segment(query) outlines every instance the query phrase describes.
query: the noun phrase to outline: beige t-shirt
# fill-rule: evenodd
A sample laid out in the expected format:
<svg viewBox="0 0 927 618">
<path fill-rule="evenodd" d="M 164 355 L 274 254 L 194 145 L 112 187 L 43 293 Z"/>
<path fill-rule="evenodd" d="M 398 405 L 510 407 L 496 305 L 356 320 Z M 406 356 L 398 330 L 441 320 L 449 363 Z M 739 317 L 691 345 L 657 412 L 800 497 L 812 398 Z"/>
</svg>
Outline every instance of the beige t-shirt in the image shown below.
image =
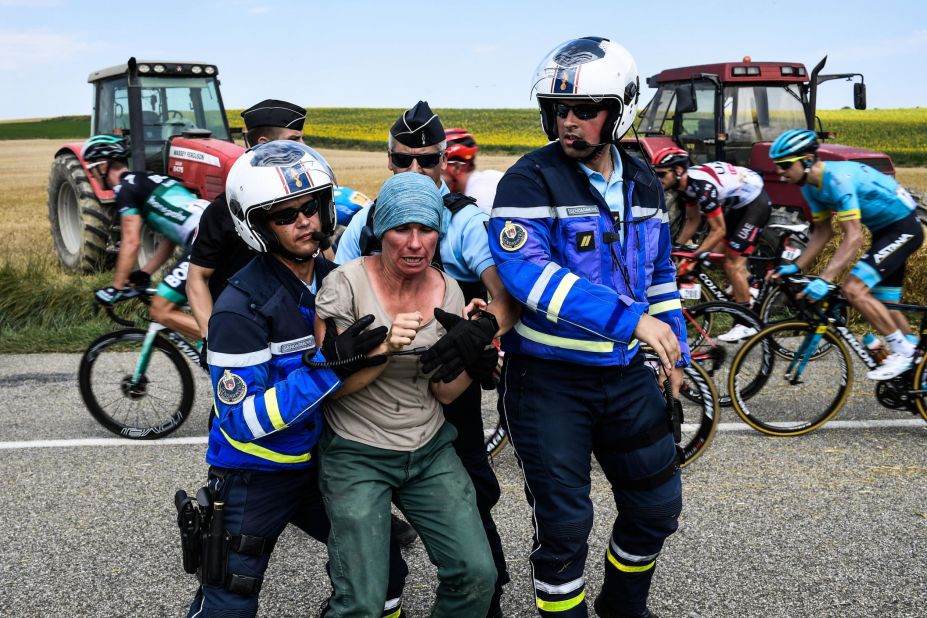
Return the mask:
<svg viewBox="0 0 927 618">
<path fill-rule="evenodd" d="M 324 404 L 325 417 L 331 428 L 341 437 L 379 448 L 403 451 L 416 450 L 433 438 L 444 421 L 441 405 L 430 392 L 428 376 L 422 373 L 418 355 L 391 357 L 381 375 L 368 386 L 354 393 L 338 399 L 327 399 Z M 320 319 L 333 318 L 339 331 L 343 331 L 361 316 L 371 314 L 376 318 L 370 329 L 383 325 L 389 328 L 393 321 L 375 296 L 364 262 L 365 258 L 360 257 L 341 266 L 327 275 L 316 297 L 316 312 Z M 446 286 L 441 308 L 445 311 L 459 315 L 465 305 L 463 295 L 456 281 L 442 273 Z M 411 347 L 429 347 L 447 332 L 433 317 L 417 332 Z"/>
</svg>

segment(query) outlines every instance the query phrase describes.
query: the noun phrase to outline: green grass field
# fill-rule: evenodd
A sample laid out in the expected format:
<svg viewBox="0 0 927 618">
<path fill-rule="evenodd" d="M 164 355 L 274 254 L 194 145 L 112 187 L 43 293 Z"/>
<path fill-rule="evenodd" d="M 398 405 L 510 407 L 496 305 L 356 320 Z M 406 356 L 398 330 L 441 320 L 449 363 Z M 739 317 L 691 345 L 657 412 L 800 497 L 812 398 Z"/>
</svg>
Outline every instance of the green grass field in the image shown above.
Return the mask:
<svg viewBox="0 0 927 618">
<path fill-rule="evenodd" d="M 879 110 L 823 110 L 818 113 L 824 129 L 836 133 L 838 143 L 885 152 L 890 155 L 898 166 L 927 166 L 927 108 Z M 385 150 L 388 129 L 403 110 L 397 108 L 309 108 L 305 131 L 307 142 L 319 147 Z M 540 129 L 537 111 L 533 109 L 437 109 L 446 127 L 464 126 L 476 136 L 485 153 L 519 153 L 543 145 L 546 141 Z M 0 123 L 0 139 L 48 138 L 53 139 L 86 138 L 89 134 L 89 116 L 71 116 L 32 121 Z M 240 110 L 227 110 L 231 127 L 243 127 Z"/>
</svg>

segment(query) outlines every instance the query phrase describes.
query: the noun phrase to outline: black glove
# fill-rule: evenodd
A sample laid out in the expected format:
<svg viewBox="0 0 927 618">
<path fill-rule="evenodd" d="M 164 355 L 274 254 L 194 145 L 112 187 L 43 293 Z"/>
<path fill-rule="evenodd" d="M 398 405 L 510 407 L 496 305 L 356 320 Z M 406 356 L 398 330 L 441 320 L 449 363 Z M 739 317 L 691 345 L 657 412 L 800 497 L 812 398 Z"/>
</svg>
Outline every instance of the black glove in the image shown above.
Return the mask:
<svg viewBox="0 0 927 618">
<path fill-rule="evenodd" d="M 332 363 L 331 368 L 342 381 L 354 373 L 364 368 L 384 364 L 388 358 L 384 355 L 366 356 L 368 352 L 380 345 L 386 338 L 388 331 L 387 326 L 381 326 L 369 331 L 363 332 L 375 319 L 373 315 L 368 314 L 360 318 L 339 335 L 332 319 L 326 320 L 327 329 L 321 350 L 327 362 Z"/>
<path fill-rule="evenodd" d="M 491 345 L 482 351 L 477 362 L 466 367 L 465 370 L 470 377 L 476 382 L 480 384 L 483 390 L 494 390 L 497 384 L 495 375 L 494 373 L 498 365 L 499 357 L 499 353 L 495 346 Z"/>
<path fill-rule="evenodd" d="M 128 282 L 133 287 L 147 289 L 151 284 L 151 275 L 143 270 L 138 270 L 131 272 L 128 276 Z"/>
<path fill-rule="evenodd" d="M 481 317 L 474 320 L 467 320 L 459 316 L 444 311 L 436 307 L 434 314 L 439 323 L 446 328 L 447 333 L 424 353 L 421 358 L 423 372 L 428 373 L 435 371 L 431 378 L 432 382 L 442 381 L 446 383 L 453 381 L 465 368 L 476 364 L 485 348 L 490 344 L 498 329 L 498 323 L 491 313 L 481 311 Z"/>
<path fill-rule="evenodd" d="M 111 286 L 105 288 L 99 289 L 95 291 L 95 300 L 99 303 L 105 305 L 112 305 L 116 303 L 122 295 L 122 291 Z"/>
</svg>

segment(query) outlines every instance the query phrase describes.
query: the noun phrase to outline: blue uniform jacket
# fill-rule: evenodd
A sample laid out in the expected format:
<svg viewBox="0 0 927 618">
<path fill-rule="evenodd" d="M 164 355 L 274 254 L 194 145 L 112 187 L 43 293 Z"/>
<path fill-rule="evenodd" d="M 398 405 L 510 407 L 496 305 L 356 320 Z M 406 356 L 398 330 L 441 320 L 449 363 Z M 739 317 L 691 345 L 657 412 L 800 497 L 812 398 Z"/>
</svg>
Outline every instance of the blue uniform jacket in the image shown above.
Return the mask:
<svg viewBox="0 0 927 618">
<path fill-rule="evenodd" d="M 206 460 L 210 464 L 225 468 L 271 470 L 303 468 L 311 465 L 311 450 L 320 436 L 323 424 L 321 401 L 342 384 L 330 369 L 308 369 L 301 361 L 303 351 L 315 347 L 314 333 L 315 296 L 291 271 L 269 254 L 261 254 L 233 276 L 216 302 L 209 324 L 208 362 L 212 382 L 216 416 L 210 431 Z M 335 266 L 320 256 L 315 262 L 315 280 L 317 284 Z M 325 360 L 317 350 L 314 359 Z"/>
<path fill-rule="evenodd" d="M 498 187 L 489 228 L 490 249 L 505 287 L 527 308 L 513 330 L 503 337 L 503 350 L 510 353 L 598 366 L 626 365 L 638 350 L 633 332 L 644 311 L 671 325 L 683 349 L 683 365 L 690 361 L 673 262 L 668 216 L 660 183 L 645 164 L 621 152 L 625 193 L 624 229 L 620 231 L 604 201 L 575 161 L 566 157 L 557 141 L 523 156 L 503 177 Z"/>
</svg>

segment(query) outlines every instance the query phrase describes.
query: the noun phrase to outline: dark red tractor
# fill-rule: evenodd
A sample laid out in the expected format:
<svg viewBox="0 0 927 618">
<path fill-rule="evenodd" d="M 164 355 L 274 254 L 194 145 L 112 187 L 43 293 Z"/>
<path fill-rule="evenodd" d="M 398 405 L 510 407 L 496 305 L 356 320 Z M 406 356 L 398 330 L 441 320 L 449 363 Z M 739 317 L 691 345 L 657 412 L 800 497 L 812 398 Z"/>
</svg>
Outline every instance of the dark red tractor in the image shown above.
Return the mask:
<svg viewBox="0 0 927 618">
<path fill-rule="evenodd" d="M 824 82 L 837 79 L 853 81 L 853 99 L 855 109 L 866 109 L 866 92 L 862 74 L 820 75 L 827 58 L 822 59 L 809 74 L 803 64 L 791 62 L 753 62 L 747 56 L 743 61 L 703 65 L 665 70 L 647 80 L 648 86 L 658 89 L 655 96 L 641 113 L 637 128 L 640 145 L 648 156 L 664 147 L 674 145 L 687 149 L 695 163 L 719 160 L 751 168 L 761 174 L 774 207 L 774 218 L 779 222 L 793 222 L 800 218 L 810 220 L 808 207 L 798 187 L 784 184 L 768 155 L 771 142 L 786 130 L 800 128 L 816 129 L 822 140 L 832 139 L 835 135 L 824 132 L 816 113 L 817 87 Z M 823 160 L 856 160 L 871 166 L 893 176 L 895 171 L 891 157 L 882 153 L 823 141 L 818 153 Z M 639 154 L 635 138 L 628 137 L 621 143 L 633 154 Z"/>
<path fill-rule="evenodd" d="M 210 200 L 223 191 L 227 171 L 245 149 L 233 142 L 220 93 L 217 66 L 206 63 L 186 62 L 138 61 L 131 57 L 127 63 L 90 73 L 88 80 L 94 87 L 94 104 L 90 134 L 120 134 L 126 136 L 131 149 L 130 169 L 159 173 L 178 179 L 201 198 Z M 48 213 L 55 247 L 63 268 L 73 272 L 89 271 L 109 266 L 118 250 L 119 228 L 115 213 L 113 192 L 103 189 L 91 178 L 80 156 L 82 142 L 65 144 L 57 152 L 50 172 L 48 194 Z M 139 259 L 143 263 L 154 250 L 157 239 L 151 231 L 143 229 L 143 241 Z"/>
</svg>

